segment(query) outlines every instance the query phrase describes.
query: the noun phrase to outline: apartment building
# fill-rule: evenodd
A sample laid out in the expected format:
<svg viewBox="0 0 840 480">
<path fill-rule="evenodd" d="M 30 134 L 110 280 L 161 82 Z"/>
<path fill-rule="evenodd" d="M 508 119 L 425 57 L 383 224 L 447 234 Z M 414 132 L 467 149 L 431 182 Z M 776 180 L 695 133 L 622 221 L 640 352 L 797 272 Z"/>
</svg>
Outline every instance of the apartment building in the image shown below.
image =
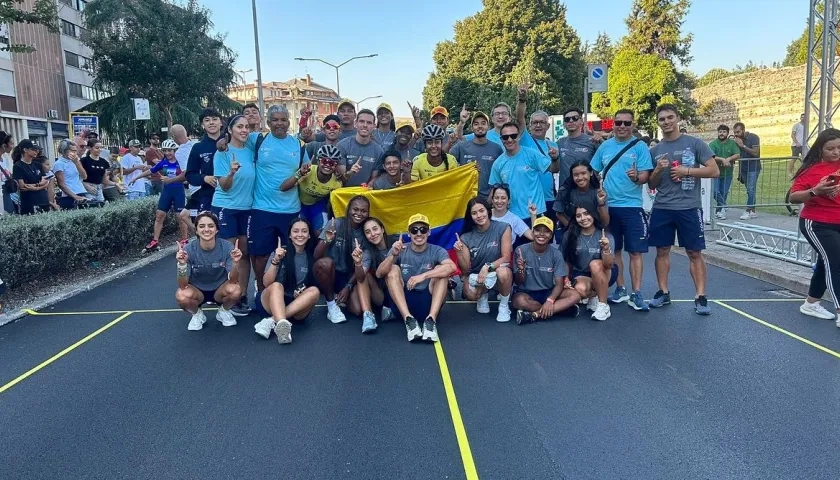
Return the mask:
<svg viewBox="0 0 840 480">
<path fill-rule="evenodd" d="M 296 78 L 283 82 L 276 81 L 268 82 L 263 82 L 262 88 L 264 101 L 266 109 L 273 105 L 283 105 L 290 111 L 290 130 L 297 134 L 300 115 L 305 108 L 312 109 L 318 123 L 326 116 L 337 111 L 340 98 L 334 90 L 317 83 L 308 74 L 302 78 Z M 256 82 L 232 87 L 227 93 L 230 98 L 243 104 L 250 103 L 257 103 L 258 95 Z"/>
</svg>

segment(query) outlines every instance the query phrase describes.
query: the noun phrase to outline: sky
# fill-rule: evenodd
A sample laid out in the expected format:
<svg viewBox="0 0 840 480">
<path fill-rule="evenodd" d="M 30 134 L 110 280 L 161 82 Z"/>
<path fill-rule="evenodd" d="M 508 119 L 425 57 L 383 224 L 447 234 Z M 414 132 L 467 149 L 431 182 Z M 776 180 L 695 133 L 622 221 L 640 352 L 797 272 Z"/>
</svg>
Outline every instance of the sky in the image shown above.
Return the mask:
<svg viewBox="0 0 840 480">
<path fill-rule="evenodd" d="M 476 14 L 482 7 L 481 0 L 425 0 L 421 2 L 400 2 L 375 0 L 342 2 L 289 2 L 281 0 L 257 0 L 262 76 L 263 81 L 284 81 L 309 74 L 319 83 L 335 90 L 335 69 L 320 63 L 295 61 L 295 57 L 320 58 L 337 65 L 354 56 L 378 54 L 375 58 L 353 60 L 339 70 L 342 97 L 357 101 L 367 97 L 382 96 L 359 104 L 361 108 L 374 108 L 382 101 L 390 103 L 396 116 L 410 116 L 407 102 L 422 107 L 422 90 L 430 72 L 434 70 L 433 54 L 436 43 L 453 38 L 455 21 Z M 769 66 L 785 57 L 787 45 L 804 30 L 808 13 L 808 2 L 801 0 L 694 0 L 682 30 L 695 36 L 691 52 L 695 60 L 688 67 L 699 76 L 714 67 L 730 68 L 752 62 Z M 225 44 L 238 54 L 236 70 L 253 70 L 242 74 L 248 83 L 256 80 L 256 69 L 252 15 L 248 0 L 199 0 L 210 9 L 215 31 L 226 36 Z M 599 32 L 605 32 L 615 41 L 626 33 L 625 20 L 633 0 L 600 0 L 595 12 L 592 3 L 581 0 L 566 0 L 568 22 L 577 32 L 582 41 L 594 42 Z"/>
</svg>

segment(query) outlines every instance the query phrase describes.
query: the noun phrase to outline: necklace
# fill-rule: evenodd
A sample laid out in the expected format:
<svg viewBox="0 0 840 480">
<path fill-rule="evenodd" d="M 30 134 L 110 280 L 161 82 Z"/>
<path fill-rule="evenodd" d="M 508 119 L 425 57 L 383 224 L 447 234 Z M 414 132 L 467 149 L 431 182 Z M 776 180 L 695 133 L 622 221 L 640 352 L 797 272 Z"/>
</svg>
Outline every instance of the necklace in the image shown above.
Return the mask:
<svg viewBox="0 0 840 480">
<path fill-rule="evenodd" d="M 590 235 L 586 235 L 581 233 L 581 237 L 583 238 L 585 243 L 585 247 L 587 251 L 587 253 L 590 252 L 592 247 L 591 242 L 594 238 L 595 237 L 594 232 Z"/>
</svg>

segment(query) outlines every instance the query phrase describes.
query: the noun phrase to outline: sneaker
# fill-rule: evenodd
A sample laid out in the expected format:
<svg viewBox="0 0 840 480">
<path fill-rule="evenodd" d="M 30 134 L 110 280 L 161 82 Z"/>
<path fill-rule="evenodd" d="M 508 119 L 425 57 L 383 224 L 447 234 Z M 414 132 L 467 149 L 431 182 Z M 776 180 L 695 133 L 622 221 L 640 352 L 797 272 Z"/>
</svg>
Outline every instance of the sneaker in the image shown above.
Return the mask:
<svg viewBox="0 0 840 480">
<path fill-rule="evenodd" d="M 237 325 L 237 322 L 231 311 L 226 309 L 222 306 L 220 306 L 217 312 L 216 317 L 217 320 L 222 323 L 223 326 L 228 327 Z"/>
<path fill-rule="evenodd" d="M 367 333 L 372 332 L 376 330 L 377 326 L 373 313 L 369 311 L 365 311 L 363 314 L 363 318 L 362 333 Z"/>
<path fill-rule="evenodd" d="M 383 306 L 381 312 L 381 321 L 386 322 L 390 320 L 394 319 L 394 315 L 392 309 L 386 306 Z"/>
<path fill-rule="evenodd" d="M 611 317 L 611 311 L 610 306 L 606 303 L 601 303 L 599 302 L 595 311 L 591 316 L 592 319 L 600 321 L 604 321 Z"/>
<path fill-rule="evenodd" d="M 249 315 L 251 311 L 250 307 L 249 307 L 247 302 L 247 298 L 243 297 L 240 302 L 234 305 L 230 310 L 233 315 L 238 317 L 245 316 Z"/>
<path fill-rule="evenodd" d="M 287 344 L 292 342 L 291 332 L 292 326 L 291 322 L 285 319 L 279 320 L 274 328 L 277 338 L 279 344 Z"/>
<path fill-rule="evenodd" d="M 622 303 L 628 301 L 630 297 L 625 287 L 621 286 L 616 286 L 614 292 L 608 297 L 608 301 L 612 303 Z"/>
<path fill-rule="evenodd" d="M 835 319 L 835 315 L 827 310 L 818 302 L 810 303 L 806 301 L 799 307 L 799 310 L 802 314 L 810 316 L 821 319 L 832 320 L 830 319 Z"/>
<path fill-rule="evenodd" d="M 188 331 L 198 331 L 202 329 L 204 324 L 207 320 L 205 315 L 203 311 L 199 308 L 195 314 L 193 314 L 191 319 L 188 325 Z"/>
<path fill-rule="evenodd" d="M 497 314 L 496 321 L 501 323 L 505 323 L 511 321 L 511 311 L 508 303 L 499 303 L 498 313 Z"/>
<path fill-rule="evenodd" d="M 158 240 L 153 240 L 143 249 L 142 253 L 145 254 L 149 253 L 153 251 L 160 251 L 160 246 Z"/>
<path fill-rule="evenodd" d="M 722 211 L 715 214 L 715 218 L 719 220 L 725 220 L 727 219 L 726 214 Z"/>
<path fill-rule="evenodd" d="M 490 312 L 489 300 L 488 299 L 488 294 L 484 292 L 479 298 L 477 302 L 477 306 L 476 308 L 478 313 L 486 314 Z"/>
<path fill-rule="evenodd" d="M 640 291 L 637 291 L 630 295 L 630 299 L 628 301 L 628 305 L 632 308 L 637 311 L 641 311 L 646 312 L 650 310 L 649 305 L 645 301 Z"/>
<path fill-rule="evenodd" d="M 269 339 L 270 336 L 275 327 L 275 323 L 272 317 L 268 317 L 263 319 L 255 325 L 254 329 L 256 333 L 266 339 Z"/>
<path fill-rule="evenodd" d="M 587 305 L 586 307 L 587 311 L 592 311 L 592 312 L 596 311 L 599 301 L 597 297 L 592 297 L 588 299 Z"/>
<path fill-rule="evenodd" d="M 405 323 L 407 334 L 408 341 L 411 342 L 423 338 L 423 332 L 417 322 L 413 317 L 410 316 L 406 318 Z"/>
<path fill-rule="evenodd" d="M 751 211 L 750 213 L 749 211 L 749 218 L 753 219 L 756 218 L 757 218 L 757 213 L 755 211 Z"/>
<path fill-rule="evenodd" d="M 696 298 L 694 302 L 695 309 L 695 313 L 699 315 L 711 315 L 711 309 L 708 303 L 708 301 L 705 295 L 701 295 Z"/>
<path fill-rule="evenodd" d="M 422 339 L 425 341 L 438 342 L 438 334 L 436 328 L 436 322 L 431 317 L 427 317 L 423 325 L 423 332 Z"/>
<path fill-rule="evenodd" d="M 348 321 L 338 305 L 328 306 L 327 318 L 333 323 L 338 324 Z"/>
<path fill-rule="evenodd" d="M 748 220 L 751 218 L 750 213 L 745 211 L 739 218 L 742 220 Z"/>
<path fill-rule="evenodd" d="M 516 324 L 519 325 L 534 323 L 536 320 L 532 312 L 523 311 L 518 309 L 516 317 Z"/>
<path fill-rule="evenodd" d="M 580 312 L 580 308 L 578 304 L 574 304 L 569 308 L 561 313 L 560 316 L 564 317 L 575 318 L 579 316 Z"/>
<path fill-rule="evenodd" d="M 654 298 L 649 301 L 649 308 L 658 308 L 671 304 L 670 293 L 666 293 L 661 290 L 658 290 L 655 295 Z"/>
</svg>

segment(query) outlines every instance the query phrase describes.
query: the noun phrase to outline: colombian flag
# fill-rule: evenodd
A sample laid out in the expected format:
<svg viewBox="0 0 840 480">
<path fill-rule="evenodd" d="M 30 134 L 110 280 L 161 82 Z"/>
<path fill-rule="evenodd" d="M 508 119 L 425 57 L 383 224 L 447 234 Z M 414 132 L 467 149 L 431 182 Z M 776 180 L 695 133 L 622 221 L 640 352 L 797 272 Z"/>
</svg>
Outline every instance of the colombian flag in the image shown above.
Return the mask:
<svg viewBox="0 0 840 480">
<path fill-rule="evenodd" d="M 370 202 L 370 216 L 379 218 L 384 224 L 388 234 L 406 233 L 408 220 L 411 215 L 418 213 L 426 215 L 429 219 L 431 230 L 429 242 L 451 251 L 456 240 L 455 234 L 460 232 L 463 224 L 463 218 L 468 201 L 478 195 L 478 172 L 474 163 L 470 163 L 429 178 L 390 190 L 370 190 L 365 187 L 350 187 L 337 189 L 331 193 L 331 204 L 336 217 L 343 217 L 350 199 L 357 195 L 365 196 Z"/>
</svg>

